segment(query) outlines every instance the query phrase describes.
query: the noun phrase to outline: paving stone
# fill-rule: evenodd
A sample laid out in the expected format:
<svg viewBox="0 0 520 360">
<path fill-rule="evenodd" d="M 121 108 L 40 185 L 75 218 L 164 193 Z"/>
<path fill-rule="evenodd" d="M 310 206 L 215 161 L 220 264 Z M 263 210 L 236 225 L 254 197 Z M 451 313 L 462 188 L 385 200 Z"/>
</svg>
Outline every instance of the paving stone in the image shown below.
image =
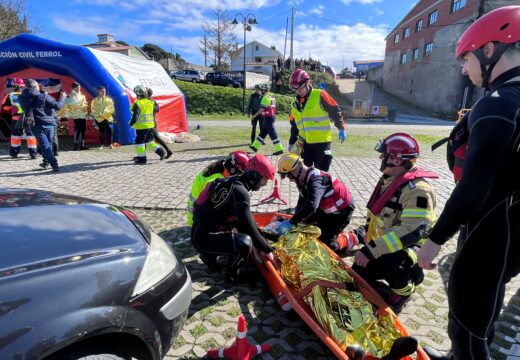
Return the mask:
<svg viewBox="0 0 520 360">
<path fill-rule="evenodd" d="M 185 216 L 187 196 L 196 173 L 219 156 L 204 154 L 204 144 L 175 144 L 174 158 L 160 163 L 154 156 L 146 166 L 132 165 L 133 146 L 124 146 L 116 150 L 62 151 L 59 158 L 61 172 L 57 173 L 41 170 L 37 161 L 9 158 L 6 143 L 0 145 L 0 187 L 31 188 L 48 190 L 91 198 L 127 207 L 147 221 L 158 234 L 171 243 L 191 273 L 193 281 L 193 300 L 188 319 L 174 347 L 169 350 L 167 359 L 193 359 L 202 357 L 207 353 L 204 347 L 211 342 L 226 347 L 234 341 L 238 315 L 244 312 L 250 331 L 248 339 L 252 342 L 266 341 L 273 346 L 273 350 L 257 358 L 262 359 L 327 359 L 333 357 L 331 353 L 293 311 L 282 311 L 266 285 L 261 282 L 252 287 L 245 286 L 231 287 L 225 283 L 223 273 L 209 272 L 198 257 L 190 242 L 190 228 L 185 225 Z M 423 345 L 430 345 L 446 352 L 451 345 L 446 331 L 448 309 L 446 293 L 449 272 L 457 242 L 453 239 L 443 246 L 437 269 L 426 273 L 426 278 L 399 317 Z M 379 176 L 379 159 L 375 158 L 334 158 L 330 172 L 347 182 L 356 200 L 357 207 L 353 215 L 352 226 L 360 224 L 364 221 L 366 211 L 364 207 Z M 511 359 L 520 360 L 520 278 L 516 277 L 508 286 L 503 307 L 497 326 L 498 330 L 492 349 L 492 358 L 500 360 Z M 440 151 L 421 159 L 421 166 L 436 170 L 440 175 L 440 180 L 431 181 L 437 192 L 438 212 L 442 209 L 453 188 L 453 180 L 445 164 L 444 154 Z M 253 211 L 286 211 L 295 207 L 298 196 L 296 189 L 287 181 L 280 181 L 280 192 L 289 205 L 283 205 L 277 202 L 262 204 L 260 200 L 270 195 L 273 189 L 271 184 L 252 195 Z M 197 338 L 191 332 L 203 325 L 206 332 Z M 154 179 L 154 185 L 143 189 L 142 179 Z M 347 257 L 347 263 L 351 263 L 353 258 Z M 219 317 L 217 327 L 215 317 Z M 408 131 L 404 125 L 401 130 Z"/>
</svg>

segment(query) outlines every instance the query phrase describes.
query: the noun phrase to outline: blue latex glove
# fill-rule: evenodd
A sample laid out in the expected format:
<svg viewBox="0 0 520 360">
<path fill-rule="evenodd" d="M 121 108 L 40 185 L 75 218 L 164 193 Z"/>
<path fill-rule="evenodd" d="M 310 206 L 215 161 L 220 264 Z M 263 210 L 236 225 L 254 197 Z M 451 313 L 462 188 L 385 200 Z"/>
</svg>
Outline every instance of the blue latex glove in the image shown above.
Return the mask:
<svg viewBox="0 0 520 360">
<path fill-rule="evenodd" d="M 339 139 L 342 144 L 346 139 L 347 137 L 346 131 L 344 129 L 340 129 L 342 130 L 339 130 Z"/>
<path fill-rule="evenodd" d="M 281 235 L 283 235 L 291 230 L 294 226 L 289 220 L 285 220 L 281 222 L 280 223 L 278 226 L 278 230 L 280 231 Z"/>
</svg>

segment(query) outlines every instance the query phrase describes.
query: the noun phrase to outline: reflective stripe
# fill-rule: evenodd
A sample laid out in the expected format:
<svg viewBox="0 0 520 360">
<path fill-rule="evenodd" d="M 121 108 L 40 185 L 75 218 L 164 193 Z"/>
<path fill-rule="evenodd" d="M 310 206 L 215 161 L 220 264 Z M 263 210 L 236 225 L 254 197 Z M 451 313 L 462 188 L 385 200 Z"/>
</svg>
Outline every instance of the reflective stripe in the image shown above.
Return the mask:
<svg viewBox="0 0 520 360">
<path fill-rule="evenodd" d="M 243 331 L 237 331 L 237 336 L 235 336 L 239 339 L 243 339 L 246 338 L 247 332 Z"/>
<path fill-rule="evenodd" d="M 331 213 L 338 211 L 338 208 L 334 206 L 332 206 L 332 207 L 324 209 L 322 209 L 324 212 L 328 214 Z"/>
<path fill-rule="evenodd" d="M 401 296 L 408 296 L 412 294 L 415 290 L 415 285 L 411 282 L 409 282 L 407 286 L 403 287 L 404 288 L 396 289 L 392 288 L 391 290 L 397 294 Z"/>
<path fill-rule="evenodd" d="M 426 209 L 414 208 L 410 208 L 412 209 L 404 209 L 401 216 L 404 218 L 429 218 L 431 215 L 431 211 Z"/>
<path fill-rule="evenodd" d="M 308 98 L 303 109 L 298 109 L 299 104 L 295 103 L 292 104 L 291 114 L 292 114 L 299 132 L 299 137 L 303 138 L 305 142 L 312 144 L 315 143 L 330 142 L 332 139 L 329 115 L 321 106 L 321 90 L 317 89 L 313 89 Z"/>
<path fill-rule="evenodd" d="M 382 238 L 385 242 L 389 250 L 393 253 L 403 249 L 403 246 L 401 241 L 393 231 L 390 232 L 382 236 Z"/>
<path fill-rule="evenodd" d="M 339 198 L 336 202 L 336 204 L 339 208 L 344 202 L 344 200 L 340 198 L 340 200 Z"/>
<path fill-rule="evenodd" d="M 407 249 L 403 249 L 406 251 L 408 255 L 411 259 L 413 263 L 413 264 L 417 264 L 417 255 L 414 250 L 410 248 L 405 248 Z"/>
</svg>

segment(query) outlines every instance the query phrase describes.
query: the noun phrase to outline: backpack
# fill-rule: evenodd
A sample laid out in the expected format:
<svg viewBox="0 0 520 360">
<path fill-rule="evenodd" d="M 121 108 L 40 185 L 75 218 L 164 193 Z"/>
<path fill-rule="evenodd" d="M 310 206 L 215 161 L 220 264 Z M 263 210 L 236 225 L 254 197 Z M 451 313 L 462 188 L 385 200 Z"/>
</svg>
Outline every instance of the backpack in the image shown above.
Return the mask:
<svg viewBox="0 0 520 360">
<path fill-rule="evenodd" d="M 447 154 L 446 152 L 448 167 L 454 176 L 455 182 L 461 181 L 463 164 L 467 150 L 467 144 L 469 136 L 468 121 L 470 112 L 467 112 L 462 118 L 454 127 L 447 138 L 441 140 L 432 145 L 431 149 L 433 151 L 445 143 L 447 143 Z"/>
</svg>

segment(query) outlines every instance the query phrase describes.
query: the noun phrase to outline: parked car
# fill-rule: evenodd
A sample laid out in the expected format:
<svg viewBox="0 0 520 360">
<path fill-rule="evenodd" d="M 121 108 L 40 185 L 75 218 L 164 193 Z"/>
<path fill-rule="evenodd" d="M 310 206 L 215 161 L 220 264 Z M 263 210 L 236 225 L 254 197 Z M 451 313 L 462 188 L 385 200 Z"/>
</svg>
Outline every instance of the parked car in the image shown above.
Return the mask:
<svg viewBox="0 0 520 360">
<path fill-rule="evenodd" d="M 213 72 L 206 74 L 206 82 L 210 85 L 218 85 L 223 86 L 234 87 L 236 88 L 241 87 L 241 83 L 233 79 L 227 75 L 222 73 Z"/>
<path fill-rule="evenodd" d="M 194 82 L 203 82 L 205 78 L 204 74 L 200 71 L 198 70 L 179 70 L 177 71 L 172 73 L 171 76 L 174 80 L 175 79 Z"/>
<path fill-rule="evenodd" d="M 0 359 L 115 359 L 159 360 L 165 356 L 186 320 L 192 293 L 191 278 L 186 268 L 170 246 L 130 210 L 88 199 L 37 190 L 0 189 L 0 340 Z"/>
</svg>

